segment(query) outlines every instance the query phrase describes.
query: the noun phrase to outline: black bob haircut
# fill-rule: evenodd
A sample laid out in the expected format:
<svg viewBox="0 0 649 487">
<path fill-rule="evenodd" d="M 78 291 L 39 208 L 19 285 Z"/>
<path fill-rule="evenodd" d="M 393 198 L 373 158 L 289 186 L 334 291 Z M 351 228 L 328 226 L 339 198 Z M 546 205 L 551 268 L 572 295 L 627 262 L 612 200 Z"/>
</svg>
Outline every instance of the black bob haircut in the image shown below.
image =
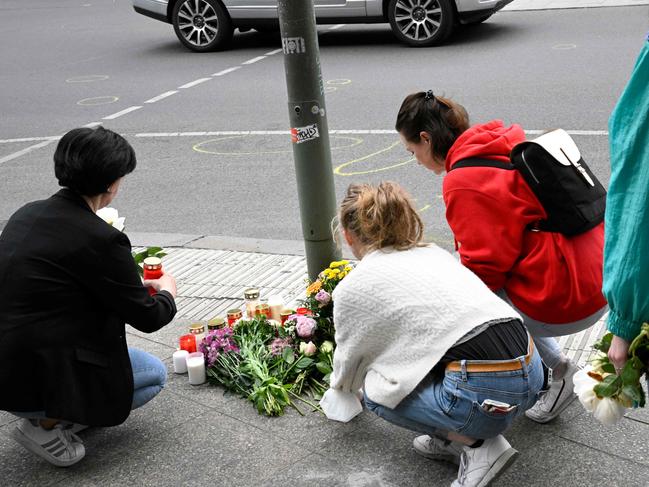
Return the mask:
<svg viewBox="0 0 649 487">
<path fill-rule="evenodd" d="M 79 128 L 71 130 L 62 137 L 58 144 L 54 154 L 55 174 L 60 186 L 66 187 L 84 196 L 95 196 L 106 192 L 109 186 L 118 179 L 133 171 L 136 166 L 136 157 L 133 148 L 121 135 L 100 126 L 96 129 L 86 128 Z"/>
</svg>

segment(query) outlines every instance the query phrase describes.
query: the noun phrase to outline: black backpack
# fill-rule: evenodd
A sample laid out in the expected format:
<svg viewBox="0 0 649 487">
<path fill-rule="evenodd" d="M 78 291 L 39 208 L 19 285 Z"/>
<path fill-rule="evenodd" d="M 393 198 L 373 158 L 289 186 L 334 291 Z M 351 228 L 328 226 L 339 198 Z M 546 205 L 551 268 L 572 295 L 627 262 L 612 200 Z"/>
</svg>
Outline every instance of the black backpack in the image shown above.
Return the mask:
<svg viewBox="0 0 649 487">
<path fill-rule="evenodd" d="M 563 130 L 557 129 L 530 141 L 523 142 L 515 146 L 510 155 L 511 164 L 495 160 L 473 158 L 463 159 L 453 165 L 452 170 L 465 167 L 493 167 L 508 170 L 518 170 L 532 190 L 546 211 L 549 219 L 538 222 L 533 228 L 537 230 L 562 233 L 567 236 L 578 235 L 596 226 L 604 220 L 606 196 L 606 190 L 588 167 L 581 156 L 579 150 L 570 135 Z"/>
</svg>

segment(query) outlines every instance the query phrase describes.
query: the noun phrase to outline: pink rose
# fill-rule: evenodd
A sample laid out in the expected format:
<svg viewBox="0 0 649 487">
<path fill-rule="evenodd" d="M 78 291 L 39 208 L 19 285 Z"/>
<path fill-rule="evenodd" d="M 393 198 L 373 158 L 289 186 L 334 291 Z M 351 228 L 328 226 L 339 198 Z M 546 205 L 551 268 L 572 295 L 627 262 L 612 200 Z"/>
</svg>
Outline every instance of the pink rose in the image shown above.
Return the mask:
<svg viewBox="0 0 649 487">
<path fill-rule="evenodd" d="M 312 337 L 316 329 L 316 324 L 315 320 L 307 316 L 299 315 L 296 318 L 296 332 L 299 337 L 303 338 L 308 339 Z"/>
</svg>

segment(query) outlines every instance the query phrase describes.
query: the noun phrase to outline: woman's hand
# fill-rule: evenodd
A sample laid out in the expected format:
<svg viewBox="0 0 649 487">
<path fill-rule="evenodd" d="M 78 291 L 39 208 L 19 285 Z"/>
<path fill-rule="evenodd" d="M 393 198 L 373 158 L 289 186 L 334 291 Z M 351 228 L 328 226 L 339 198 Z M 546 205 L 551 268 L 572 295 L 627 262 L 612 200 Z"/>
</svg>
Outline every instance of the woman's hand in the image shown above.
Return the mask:
<svg viewBox="0 0 649 487">
<path fill-rule="evenodd" d="M 166 291 L 170 293 L 175 299 L 177 294 L 176 280 L 172 275 L 165 273 L 159 279 L 151 280 L 144 280 L 143 282 L 144 286 L 153 288 L 158 292 L 162 291 Z"/>
<path fill-rule="evenodd" d="M 614 334 L 608 353 L 608 357 L 614 365 L 618 374 L 618 375 L 623 368 L 628 358 L 629 342 Z"/>
</svg>

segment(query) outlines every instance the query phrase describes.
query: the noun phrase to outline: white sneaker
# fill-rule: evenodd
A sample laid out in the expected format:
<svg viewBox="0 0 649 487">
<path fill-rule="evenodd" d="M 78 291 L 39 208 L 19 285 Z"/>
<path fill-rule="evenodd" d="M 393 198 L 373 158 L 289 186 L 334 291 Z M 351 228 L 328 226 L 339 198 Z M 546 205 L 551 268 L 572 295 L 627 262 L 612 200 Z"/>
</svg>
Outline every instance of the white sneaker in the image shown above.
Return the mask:
<svg viewBox="0 0 649 487">
<path fill-rule="evenodd" d="M 458 477 L 451 485 L 451 487 L 486 487 L 502 473 L 514 461 L 519 452 L 513 448 L 501 434 L 492 439 L 485 440 L 482 446 L 475 448 L 464 446 L 459 468 Z"/>
<path fill-rule="evenodd" d="M 579 370 L 578 366 L 570 362 L 563 378 L 552 382 L 548 391 L 542 396 L 539 399 L 534 406 L 525 412 L 526 417 L 538 423 L 546 423 L 557 417 L 576 397 L 574 390 L 573 376 Z"/>
<path fill-rule="evenodd" d="M 433 436 L 424 435 L 416 437 L 413 441 L 413 447 L 417 453 L 429 459 L 446 461 L 459 465 L 460 461 L 460 456 L 462 452 L 462 446 L 458 443 L 443 439 Z"/>
<path fill-rule="evenodd" d="M 41 457 L 50 463 L 60 467 L 67 467 L 73 465 L 85 457 L 85 448 L 79 437 L 72 433 L 71 429 L 59 424 L 50 430 L 43 429 L 35 420 L 34 424 L 30 419 L 23 419 L 12 433 L 13 438 L 24 447 L 33 453 Z"/>
</svg>

